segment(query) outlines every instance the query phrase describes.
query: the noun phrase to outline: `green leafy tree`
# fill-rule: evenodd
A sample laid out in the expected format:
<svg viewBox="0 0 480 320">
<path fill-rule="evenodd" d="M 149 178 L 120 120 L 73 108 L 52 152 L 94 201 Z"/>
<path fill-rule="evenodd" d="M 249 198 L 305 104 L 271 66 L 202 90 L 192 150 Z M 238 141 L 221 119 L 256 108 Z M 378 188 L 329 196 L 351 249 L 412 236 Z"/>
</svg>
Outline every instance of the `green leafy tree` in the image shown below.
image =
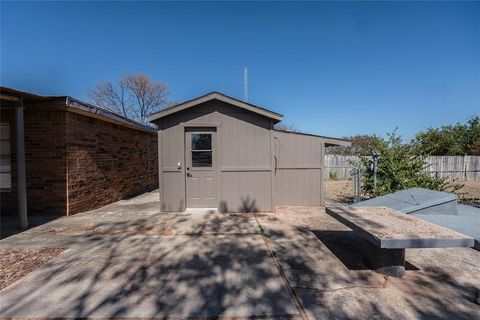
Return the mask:
<svg viewBox="0 0 480 320">
<path fill-rule="evenodd" d="M 458 155 L 480 155 L 480 117 L 477 115 L 473 115 L 469 120 L 464 123 L 458 123 L 454 125 L 446 125 L 439 128 L 430 128 L 425 131 L 418 132 L 412 142 L 419 145 L 424 153 L 432 155 L 449 155 L 453 156 Z"/>
<path fill-rule="evenodd" d="M 367 156 L 372 154 L 373 148 L 381 139 L 381 138 L 375 135 L 357 135 L 353 136 L 345 137 L 343 138 L 352 142 L 351 147 L 339 146 L 329 147 L 327 151 L 328 154 L 343 155 L 354 155 Z"/>
<path fill-rule="evenodd" d="M 377 166 L 377 178 L 376 189 L 374 185 L 373 162 L 372 157 L 362 157 L 360 161 L 361 170 L 364 177 L 363 191 L 368 196 L 378 196 L 413 187 L 418 187 L 441 191 L 454 191 L 459 189 L 462 185 L 452 185 L 447 182 L 446 178 L 439 178 L 425 171 L 428 166 L 423 148 L 419 144 L 411 143 L 402 143 L 401 137 L 394 132 L 387 134 L 388 138 L 375 141 L 372 146 L 379 155 Z"/>
</svg>

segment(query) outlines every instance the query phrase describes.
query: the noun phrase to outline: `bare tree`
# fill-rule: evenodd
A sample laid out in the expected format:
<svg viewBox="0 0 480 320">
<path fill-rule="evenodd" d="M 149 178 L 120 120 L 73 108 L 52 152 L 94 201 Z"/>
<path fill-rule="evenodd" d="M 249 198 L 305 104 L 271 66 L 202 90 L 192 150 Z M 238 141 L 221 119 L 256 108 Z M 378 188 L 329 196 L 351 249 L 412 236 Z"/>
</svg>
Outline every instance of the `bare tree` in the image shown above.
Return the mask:
<svg viewBox="0 0 480 320">
<path fill-rule="evenodd" d="M 166 97 L 168 94 L 168 88 L 166 84 L 152 82 L 148 76 L 140 74 L 138 75 L 127 75 L 125 79 L 132 94 L 135 102 L 135 108 L 133 108 L 133 112 L 137 118 L 143 123 L 147 123 L 147 118 L 150 114 L 159 110 L 167 104 Z"/>
<path fill-rule="evenodd" d="M 89 97 L 95 104 L 117 113 L 128 118 L 147 124 L 149 115 L 168 105 L 166 98 L 168 94 L 168 88 L 166 84 L 152 81 L 147 75 L 141 74 L 127 74 L 120 80 L 114 83 L 107 81 L 97 84 L 93 89 L 89 91 Z"/>
<path fill-rule="evenodd" d="M 114 83 L 107 81 L 102 82 L 98 84 L 92 89 L 89 92 L 89 96 L 95 104 L 129 118 L 131 117 L 131 107 L 132 109 L 131 99 L 129 93 L 128 82 L 124 78 Z"/>
<path fill-rule="evenodd" d="M 290 123 L 286 123 L 282 122 L 281 123 L 275 124 L 275 129 L 278 130 L 282 131 L 299 132 L 299 133 L 301 132 L 297 127 L 296 125 Z"/>
</svg>

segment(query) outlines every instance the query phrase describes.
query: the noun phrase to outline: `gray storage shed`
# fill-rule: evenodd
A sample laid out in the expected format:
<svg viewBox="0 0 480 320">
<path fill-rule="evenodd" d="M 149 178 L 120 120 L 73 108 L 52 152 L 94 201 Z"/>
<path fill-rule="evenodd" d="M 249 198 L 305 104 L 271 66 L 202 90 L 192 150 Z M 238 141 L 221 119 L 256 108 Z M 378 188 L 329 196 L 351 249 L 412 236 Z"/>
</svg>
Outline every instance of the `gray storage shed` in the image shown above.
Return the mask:
<svg viewBox="0 0 480 320">
<path fill-rule="evenodd" d="M 149 120 L 158 126 L 159 176 L 161 211 L 184 211 L 188 208 L 207 208 L 218 209 L 224 212 L 237 212 L 274 211 L 277 205 L 319 205 L 323 204 L 324 181 L 323 176 L 324 152 L 325 146 L 336 145 L 350 146 L 350 142 L 345 140 L 307 134 L 275 130 L 273 125 L 282 120 L 283 116 L 279 114 L 216 92 L 208 94 L 163 110 L 151 116 Z"/>
</svg>

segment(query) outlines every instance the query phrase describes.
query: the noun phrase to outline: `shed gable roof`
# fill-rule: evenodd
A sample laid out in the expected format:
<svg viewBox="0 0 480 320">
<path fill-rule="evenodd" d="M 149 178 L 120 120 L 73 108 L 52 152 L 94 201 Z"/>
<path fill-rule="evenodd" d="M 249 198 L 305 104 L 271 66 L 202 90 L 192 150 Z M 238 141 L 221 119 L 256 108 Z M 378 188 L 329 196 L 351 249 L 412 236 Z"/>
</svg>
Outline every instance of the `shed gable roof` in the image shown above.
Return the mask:
<svg viewBox="0 0 480 320">
<path fill-rule="evenodd" d="M 272 119 L 277 123 L 283 119 L 283 115 L 249 103 L 244 102 L 234 98 L 230 97 L 218 92 L 213 92 L 203 96 L 187 101 L 165 109 L 153 114 L 149 117 L 149 121 L 154 121 L 164 117 L 181 111 L 212 100 L 217 100 L 222 101 L 226 103 L 249 111 L 266 117 Z"/>
</svg>

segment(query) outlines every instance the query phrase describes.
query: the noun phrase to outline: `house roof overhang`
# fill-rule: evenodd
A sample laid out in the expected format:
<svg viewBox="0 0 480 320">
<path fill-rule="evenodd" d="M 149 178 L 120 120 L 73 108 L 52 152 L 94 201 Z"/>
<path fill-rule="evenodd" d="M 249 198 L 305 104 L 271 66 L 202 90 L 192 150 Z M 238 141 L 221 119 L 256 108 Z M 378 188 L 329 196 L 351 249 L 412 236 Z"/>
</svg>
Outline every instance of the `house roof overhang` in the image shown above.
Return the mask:
<svg viewBox="0 0 480 320">
<path fill-rule="evenodd" d="M 38 101 L 45 100 L 47 97 L 21 91 L 9 88 L 4 87 L 0 87 L 0 106 L 3 108 L 9 108 L 14 107 L 23 106 L 23 101 L 34 101 L 34 100 Z"/>
<path fill-rule="evenodd" d="M 203 96 L 184 102 L 162 110 L 154 114 L 149 117 L 149 121 L 153 122 L 169 115 L 188 109 L 200 104 L 213 100 L 218 100 L 263 116 L 272 119 L 276 123 L 283 119 L 283 115 L 249 103 L 241 101 L 232 97 L 223 94 L 218 92 L 212 92 Z"/>
<path fill-rule="evenodd" d="M 63 110 L 85 115 L 86 116 L 138 130 L 153 134 L 157 132 L 155 129 L 117 114 L 108 110 L 68 96 L 45 96 L 5 87 L 0 87 L 0 105 L 2 109 L 16 107 L 25 107 L 26 109 L 47 110 Z"/>
</svg>

